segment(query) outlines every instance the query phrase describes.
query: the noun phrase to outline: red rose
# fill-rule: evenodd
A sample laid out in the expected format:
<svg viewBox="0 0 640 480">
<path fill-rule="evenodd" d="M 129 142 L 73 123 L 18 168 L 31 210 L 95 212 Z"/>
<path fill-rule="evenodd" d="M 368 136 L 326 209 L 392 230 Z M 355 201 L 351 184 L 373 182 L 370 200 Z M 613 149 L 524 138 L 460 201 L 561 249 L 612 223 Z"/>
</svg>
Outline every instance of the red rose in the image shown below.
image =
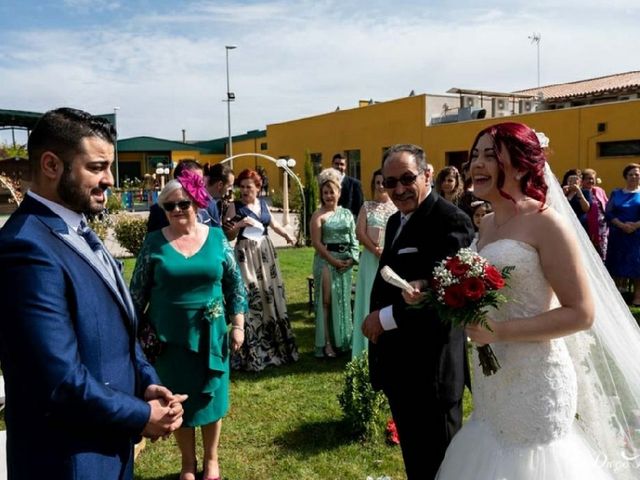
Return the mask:
<svg viewBox="0 0 640 480">
<path fill-rule="evenodd" d="M 464 295 L 468 300 L 472 301 L 476 301 L 480 299 L 485 293 L 486 289 L 484 283 L 481 279 L 473 277 L 465 279 L 461 285 Z"/>
<path fill-rule="evenodd" d="M 458 284 L 446 287 L 444 294 L 444 303 L 448 306 L 454 308 L 461 308 L 465 306 L 466 300 L 463 288 Z"/>
<path fill-rule="evenodd" d="M 484 272 L 485 278 L 486 283 L 489 288 L 495 290 L 503 288 L 505 285 L 505 281 L 501 274 L 495 267 L 491 265 L 487 265 Z"/>
<path fill-rule="evenodd" d="M 462 277 L 466 274 L 470 267 L 467 265 L 461 262 L 459 258 L 455 256 L 448 261 L 446 265 L 447 269 L 456 277 Z"/>
</svg>

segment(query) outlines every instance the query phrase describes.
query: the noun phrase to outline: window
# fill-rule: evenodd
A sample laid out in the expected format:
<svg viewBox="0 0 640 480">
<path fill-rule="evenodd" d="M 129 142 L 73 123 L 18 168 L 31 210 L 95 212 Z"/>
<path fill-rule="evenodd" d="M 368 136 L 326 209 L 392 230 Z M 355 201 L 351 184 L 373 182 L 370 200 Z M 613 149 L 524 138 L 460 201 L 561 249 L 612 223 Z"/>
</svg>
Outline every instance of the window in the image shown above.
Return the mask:
<svg viewBox="0 0 640 480">
<path fill-rule="evenodd" d="M 261 141 L 260 146 L 261 151 L 263 151 L 267 150 L 268 146 L 267 147 L 267 142 L 262 142 Z"/>
<path fill-rule="evenodd" d="M 361 169 L 360 154 L 360 150 L 346 150 L 345 154 L 347 158 L 347 175 L 359 179 L 361 178 Z"/>
<path fill-rule="evenodd" d="M 322 154 L 320 153 L 311 153 L 310 156 L 310 160 L 312 164 L 313 170 L 314 175 L 318 175 L 322 169 Z"/>
<path fill-rule="evenodd" d="M 640 138 L 635 140 L 618 141 L 608 142 L 598 142 L 599 157 L 604 157 L 635 156 L 640 156 Z"/>
</svg>

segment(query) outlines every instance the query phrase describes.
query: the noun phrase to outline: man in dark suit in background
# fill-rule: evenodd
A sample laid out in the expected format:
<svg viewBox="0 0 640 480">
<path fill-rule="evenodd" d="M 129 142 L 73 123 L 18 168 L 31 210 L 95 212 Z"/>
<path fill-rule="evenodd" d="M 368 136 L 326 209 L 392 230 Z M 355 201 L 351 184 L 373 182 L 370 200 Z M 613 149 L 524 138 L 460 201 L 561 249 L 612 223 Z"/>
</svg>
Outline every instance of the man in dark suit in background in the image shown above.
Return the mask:
<svg viewBox="0 0 640 480">
<path fill-rule="evenodd" d="M 0 304 L 3 310 L 0 316 L 0 356 L 6 389 L 7 461 L 8 479 L 131 479 L 133 475 L 133 443 L 142 435 L 154 439 L 168 435 L 181 426 L 184 395 L 175 395 L 161 385 L 155 371 L 147 362 L 136 340 L 137 322 L 128 290 L 116 263 L 94 232 L 86 226 L 85 215 L 103 212 L 106 199 L 105 190 L 113 185 L 112 165 L 114 158 L 115 129 L 107 121 L 76 109 L 62 108 L 45 113 L 35 126 L 28 140 L 28 152 L 33 175 L 31 190 L 0 232 Z"/>
<path fill-rule="evenodd" d="M 396 145 L 386 151 L 383 164 L 384 185 L 399 211 L 390 217 L 386 230 L 385 244 L 371 294 L 371 311 L 363 323 L 363 332 L 371 341 L 369 346 L 370 378 L 375 389 L 382 390 L 387 397 L 397 427 L 408 480 L 425 480 L 434 478 L 451 438 L 462 425 L 462 397 L 465 384 L 469 384 L 465 347 L 466 337 L 463 330 L 445 325 L 433 310 L 426 306 L 410 307 L 403 301 L 401 290 L 386 283 L 380 275 L 380 269 L 388 265 L 399 275 L 423 291 L 436 263 L 471 243 L 474 233 L 469 217 L 431 189 L 431 178 L 426 166 L 424 151 L 415 145 Z"/>
<path fill-rule="evenodd" d="M 216 204 L 216 200 L 212 198 L 206 208 L 198 209 L 197 216 L 198 222 L 211 227 L 214 226 L 221 227 L 221 218 Z M 165 212 L 159 204 L 155 203 L 150 207 L 147 225 L 147 233 L 158 230 L 170 225 Z M 183 171 L 188 170 L 194 171 L 202 177 L 204 176 L 204 170 L 202 165 L 195 160 L 191 159 L 186 159 L 179 162 L 175 168 L 173 174 L 174 178 L 178 178 Z"/>
<path fill-rule="evenodd" d="M 364 200 L 364 198 L 361 183 L 358 179 L 346 175 L 347 165 L 347 160 L 343 153 L 338 153 L 333 156 L 332 163 L 333 168 L 339 171 L 342 177 L 341 186 L 341 195 L 338 204 L 341 206 L 350 210 L 356 220 Z"/>
</svg>

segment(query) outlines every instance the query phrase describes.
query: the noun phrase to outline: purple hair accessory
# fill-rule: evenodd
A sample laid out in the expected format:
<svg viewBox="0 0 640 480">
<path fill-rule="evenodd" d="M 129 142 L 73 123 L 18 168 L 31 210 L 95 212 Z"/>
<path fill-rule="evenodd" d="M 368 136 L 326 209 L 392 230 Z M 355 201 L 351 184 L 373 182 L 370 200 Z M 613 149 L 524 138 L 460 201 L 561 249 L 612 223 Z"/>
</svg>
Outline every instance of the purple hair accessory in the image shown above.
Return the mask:
<svg viewBox="0 0 640 480">
<path fill-rule="evenodd" d="M 184 170 L 177 179 L 187 193 L 199 208 L 206 208 L 211 198 L 205 187 L 204 182 L 202 177 L 193 171 L 189 170 Z"/>
</svg>

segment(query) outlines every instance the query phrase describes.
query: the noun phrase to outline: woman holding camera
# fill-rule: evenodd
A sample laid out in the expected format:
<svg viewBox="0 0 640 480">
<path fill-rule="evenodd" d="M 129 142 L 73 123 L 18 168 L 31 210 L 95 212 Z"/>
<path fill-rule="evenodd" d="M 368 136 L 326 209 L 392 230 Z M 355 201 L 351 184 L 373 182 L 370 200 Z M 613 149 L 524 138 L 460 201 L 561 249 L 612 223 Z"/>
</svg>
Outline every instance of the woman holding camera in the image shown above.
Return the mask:
<svg viewBox="0 0 640 480">
<path fill-rule="evenodd" d="M 259 371 L 270 365 L 280 365 L 297 361 L 298 353 L 294 335 L 288 317 L 283 280 L 280 271 L 274 246 L 268 235 L 268 227 L 272 228 L 277 234 L 285 238 L 289 244 L 295 244 L 295 238 L 274 220 L 264 199 L 257 196 L 262 185 L 260 175 L 255 171 L 247 169 L 240 173 L 237 177 L 241 198 L 230 205 L 227 211 L 227 221 L 222 225 L 229 240 L 237 238 L 235 251 L 249 299 L 249 313 L 245 323 L 245 341 L 241 349 L 232 356 L 231 363 L 232 368 L 251 371 Z"/>
</svg>

